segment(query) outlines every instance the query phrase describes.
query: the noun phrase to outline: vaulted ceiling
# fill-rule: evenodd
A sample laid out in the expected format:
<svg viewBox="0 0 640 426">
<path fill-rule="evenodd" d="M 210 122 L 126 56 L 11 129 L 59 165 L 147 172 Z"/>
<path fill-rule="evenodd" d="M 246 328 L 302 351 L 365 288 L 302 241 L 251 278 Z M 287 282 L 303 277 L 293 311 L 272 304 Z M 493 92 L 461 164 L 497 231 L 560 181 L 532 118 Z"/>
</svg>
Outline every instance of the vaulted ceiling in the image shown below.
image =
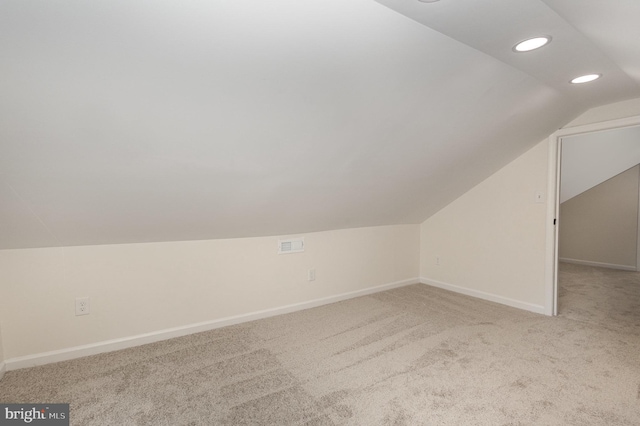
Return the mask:
<svg viewBox="0 0 640 426">
<path fill-rule="evenodd" d="M 434 3 L 406 0 L 155 1 L 3 0 L 0 4 L 0 248 L 15 248 L 225 238 L 286 234 L 375 225 L 419 223 L 589 107 L 640 96 L 640 3 L 636 0 L 443 0 Z M 552 36 L 552 43 L 531 53 L 512 52 L 516 42 L 540 34 Z M 603 73 L 599 80 L 581 85 L 569 85 L 569 79 L 585 73 Z"/>
</svg>

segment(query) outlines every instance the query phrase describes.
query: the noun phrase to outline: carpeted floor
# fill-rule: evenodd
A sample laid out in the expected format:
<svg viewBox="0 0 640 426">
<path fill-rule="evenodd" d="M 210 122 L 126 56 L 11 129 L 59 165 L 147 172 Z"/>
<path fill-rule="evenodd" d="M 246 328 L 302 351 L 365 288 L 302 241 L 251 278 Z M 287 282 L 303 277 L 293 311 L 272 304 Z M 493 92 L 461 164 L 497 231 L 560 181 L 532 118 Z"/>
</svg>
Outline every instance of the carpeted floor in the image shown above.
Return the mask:
<svg viewBox="0 0 640 426">
<path fill-rule="evenodd" d="M 0 402 L 70 402 L 72 425 L 566 425 L 640 425 L 640 274 L 564 264 L 561 268 L 560 316 L 553 319 L 421 285 L 414 285 L 304 311 L 107 354 L 30 369 L 8 372 L 0 384 Z"/>
</svg>

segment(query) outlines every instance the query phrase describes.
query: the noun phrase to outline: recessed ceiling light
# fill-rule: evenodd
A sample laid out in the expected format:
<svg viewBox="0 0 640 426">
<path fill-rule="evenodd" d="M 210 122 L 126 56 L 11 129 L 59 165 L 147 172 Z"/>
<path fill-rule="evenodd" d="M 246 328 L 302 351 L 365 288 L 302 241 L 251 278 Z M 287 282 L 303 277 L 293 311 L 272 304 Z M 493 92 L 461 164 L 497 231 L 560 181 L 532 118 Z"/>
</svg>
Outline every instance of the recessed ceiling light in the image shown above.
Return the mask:
<svg viewBox="0 0 640 426">
<path fill-rule="evenodd" d="M 540 36 L 542 37 L 537 37 L 521 41 L 512 48 L 516 52 L 526 52 L 537 49 L 547 44 L 551 41 L 551 36 Z"/>
<path fill-rule="evenodd" d="M 590 82 L 595 80 L 601 77 L 601 74 L 588 74 L 572 79 L 570 82 L 573 84 L 578 84 Z"/>
<path fill-rule="evenodd" d="M 432 3 L 440 1 L 441 0 L 417 0 L 424 3 Z"/>
</svg>

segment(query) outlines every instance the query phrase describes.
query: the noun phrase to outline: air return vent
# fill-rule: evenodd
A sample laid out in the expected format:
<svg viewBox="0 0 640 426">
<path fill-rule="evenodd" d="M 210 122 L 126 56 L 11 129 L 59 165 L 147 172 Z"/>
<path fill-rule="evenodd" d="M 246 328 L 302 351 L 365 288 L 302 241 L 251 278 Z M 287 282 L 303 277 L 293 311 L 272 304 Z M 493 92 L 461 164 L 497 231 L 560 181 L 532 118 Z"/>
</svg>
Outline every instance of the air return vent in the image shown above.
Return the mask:
<svg viewBox="0 0 640 426">
<path fill-rule="evenodd" d="M 304 238 L 296 238 L 298 239 L 278 240 L 278 254 L 283 254 L 300 252 L 304 252 Z"/>
</svg>

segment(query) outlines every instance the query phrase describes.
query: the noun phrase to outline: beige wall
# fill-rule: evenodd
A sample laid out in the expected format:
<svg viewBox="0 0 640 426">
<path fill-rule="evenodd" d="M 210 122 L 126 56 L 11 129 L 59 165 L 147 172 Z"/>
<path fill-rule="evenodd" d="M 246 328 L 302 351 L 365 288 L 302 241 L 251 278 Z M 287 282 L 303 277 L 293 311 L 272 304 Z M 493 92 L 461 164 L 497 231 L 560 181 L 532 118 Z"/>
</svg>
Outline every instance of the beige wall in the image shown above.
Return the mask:
<svg viewBox="0 0 640 426">
<path fill-rule="evenodd" d="M 277 237 L 185 242 L 0 251 L 0 308 L 5 360 L 50 351 L 115 339 L 298 303 L 414 278 L 419 274 L 425 281 L 477 296 L 540 312 L 545 302 L 545 204 L 534 203 L 535 191 L 546 192 L 548 146 L 546 140 L 521 156 L 420 225 L 376 227 L 305 234 L 307 249 L 304 254 L 276 255 Z M 601 107 L 588 111 L 569 125 L 579 125 L 640 114 L 640 99 Z M 81 296 L 91 296 L 91 316 L 74 317 L 74 299 Z M 312 267 L 317 269 L 317 282 L 306 282 L 307 270 Z M 436 256 L 441 257 L 440 265 L 435 265 Z"/>
<path fill-rule="evenodd" d="M 277 237 L 268 237 L 222 240 L 15 250 L 0 251 L 0 265 L 3 295 L 0 305 L 6 359 L 52 351 L 250 313 L 417 278 L 419 271 L 419 225 L 400 225 L 342 230 L 304 234 L 306 248 L 304 253 L 277 255 Z M 74 311 L 75 297 L 91 297 L 91 315 L 75 317 Z M 317 281 L 307 282 L 307 270 L 316 268 Z"/>
<path fill-rule="evenodd" d="M 546 192 L 547 182 L 548 142 L 543 141 L 424 222 L 421 226 L 421 248 L 420 273 L 424 281 L 466 293 L 542 313 L 545 300 L 544 276 L 545 272 L 545 225 L 546 203 L 535 203 L 535 192 Z M 436 264 L 436 257 L 440 257 L 440 265 Z"/>
<path fill-rule="evenodd" d="M 636 116 L 640 115 L 640 98 L 637 98 L 628 100 L 600 106 L 588 110 L 566 125 L 562 128 L 568 128 L 609 121 Z"/>
<path fill-rule="evenodd" d="M 635 270 L 637 257 L 639 172 L 640 166 L 636 166 L 563 203 L 560 208 L 559 247 L 559 256 L 561 260 L 591 263 L 602 266 L 617 267 L 624 267 Z"/>
<path fill-rule="evenodd" d="M 0 379 L 2 379 L 5 370 L 4 359 L 3 341 L 2 338 L 2 328 L 0 323 Z"/>
<path fill-rule="evenodd" d="M 544 141 L 508 165 L 421 224 L 421 247 L 420 272 L 423 281 L 468 294 L 539 312 L 552 312 L 552 304 L 549 267 L 548 252 L 553 250 L 552 237 L 547 241 L 547 229 L 553 235 L 551 222 L 547 216 L 553 207 L 542 204 L 533 204 L 532 199 L 536 191 L 546 192 L 550 160 L 554 156 L 549 151 L 549 141 Z M 640 98 L 597 107 L 587 111 L 565 126 L 566 128 L 608 121 L 640 115 Z M 440 266 L 434 264 L 436 256 L 440 256 Z"/>
</svg>

